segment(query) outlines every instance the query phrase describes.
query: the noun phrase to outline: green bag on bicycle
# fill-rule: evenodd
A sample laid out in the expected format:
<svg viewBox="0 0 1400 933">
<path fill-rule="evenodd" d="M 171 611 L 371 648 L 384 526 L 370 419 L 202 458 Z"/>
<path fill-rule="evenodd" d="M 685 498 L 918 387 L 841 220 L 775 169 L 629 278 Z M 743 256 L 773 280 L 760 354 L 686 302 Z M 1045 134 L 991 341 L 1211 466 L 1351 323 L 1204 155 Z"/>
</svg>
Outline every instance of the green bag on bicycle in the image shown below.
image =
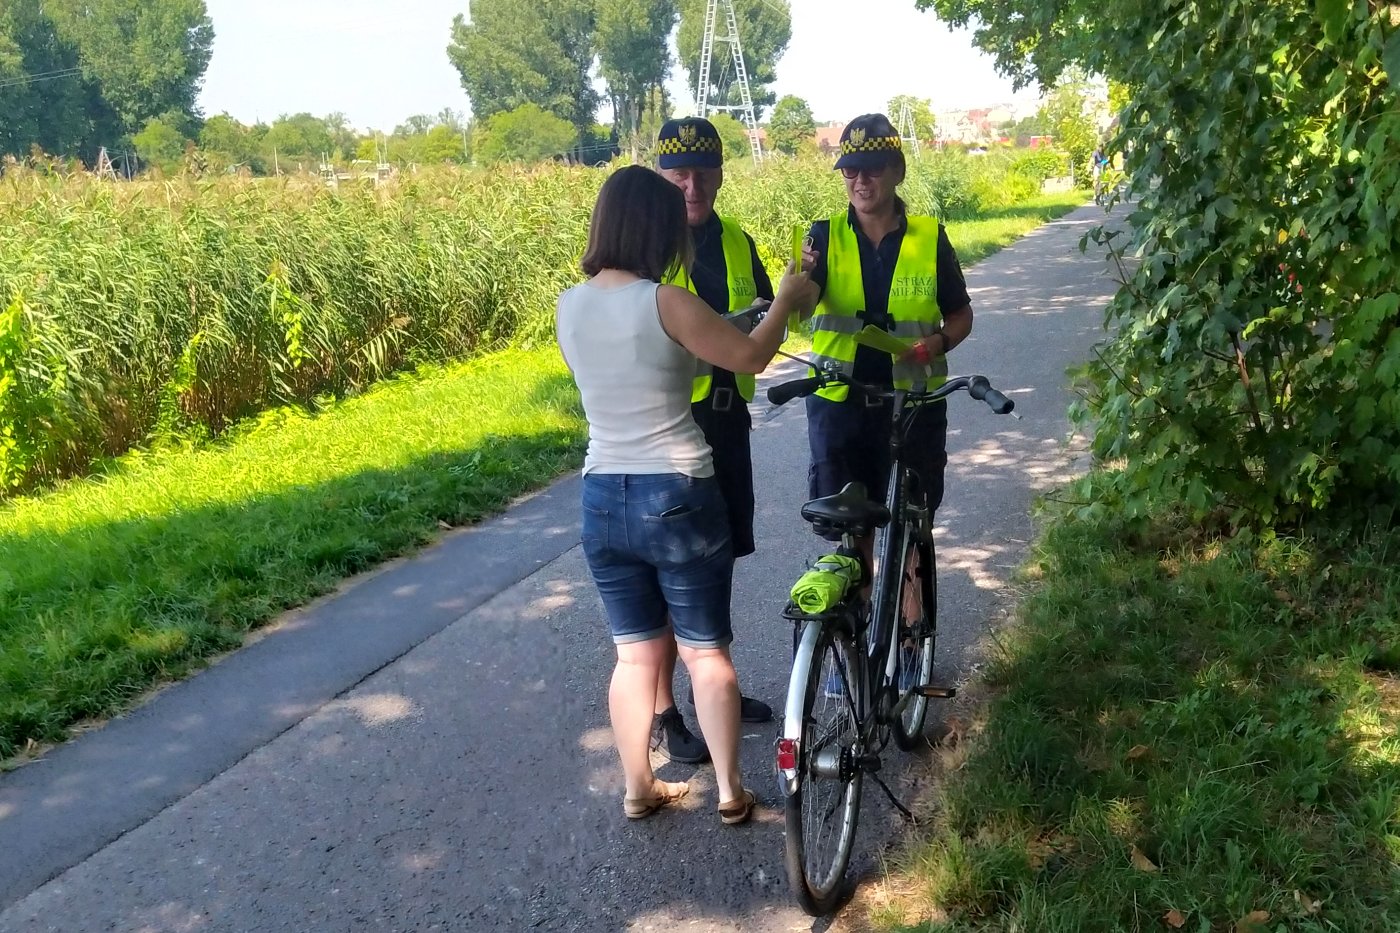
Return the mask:
<svg viewBox="0 0 1400 933">
<path fill-rule="evenodd" d="M 803 574 L 795 583 L 790 594 L 793 603 L 806 614 L 817 614 L 831 610 L 841 601 L 850 586 L 860 580 L 861 570 L 858 559 L 837 554 L 829 554 L 818 559 L 812 569 Z"/>
</svg>

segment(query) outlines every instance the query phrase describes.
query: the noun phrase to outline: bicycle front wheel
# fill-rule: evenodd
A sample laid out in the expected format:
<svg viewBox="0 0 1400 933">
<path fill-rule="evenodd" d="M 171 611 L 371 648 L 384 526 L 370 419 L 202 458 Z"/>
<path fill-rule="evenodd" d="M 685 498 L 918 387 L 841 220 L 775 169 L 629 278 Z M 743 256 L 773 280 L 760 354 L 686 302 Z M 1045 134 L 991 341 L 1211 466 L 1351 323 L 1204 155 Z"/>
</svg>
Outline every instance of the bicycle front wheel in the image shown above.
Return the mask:
<svg viewBox="0 0 1400 933">
<path fill-rule="evenodd" d="M 815 917 L 833 913 L 845 894 L 845 875 L 855 838 L 863 776 L 857 765 L 861 750 L 860 723 L 866 700 L 866 669 L 860 650 L 849 636 L 819 622 L 808 622 L 798 653 L 798 666 L 807 660 L 805 672 L 795 666 L 790 691 L 802 690 L 800 723 L 788 722 L 785 734 L 798 733 L 796 782 L 786 798 L 785 862 L 791 888 L 803 909 Z"/>
</svg>

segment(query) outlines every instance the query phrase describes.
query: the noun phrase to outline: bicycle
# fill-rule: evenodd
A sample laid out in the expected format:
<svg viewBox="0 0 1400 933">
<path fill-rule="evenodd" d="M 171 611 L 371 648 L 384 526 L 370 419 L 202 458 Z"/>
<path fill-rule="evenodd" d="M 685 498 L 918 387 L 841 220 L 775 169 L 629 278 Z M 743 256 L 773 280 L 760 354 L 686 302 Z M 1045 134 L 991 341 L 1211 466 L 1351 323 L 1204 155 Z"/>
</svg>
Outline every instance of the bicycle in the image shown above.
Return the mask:
<svg viewBox="0 0 1400 933">
<path fill-rule="evenodd" d="M 954 697 L 956 690 L 931 684 L 936 636 L 936 571 L 931 517 L 914 472 L 901 460 L 905 438 L 921 407 L 964 390 L 1000 414 L 1011 412 L 1015 404 L 980 375 L 954 377 L 933 391 L 882 390 L 859 384 L 837 371 L 820 372 L 816 375 L 771 387 L 767 395 L 775 407 L 838 382 L 871 398 L 890 399 L 892 412 L 890 481 L 884 505 L 870 501 L 862 484 L 850 483 L 837 494 L 807 502 L 800 512 L 818 534 L 841 534 L 835 557 L 859 568 L 837 600 L 813 613 L 791 601 L 782 614 L 798 626 L 793 665 L 776 756 L 786 813 L 785 861 L 789 882 L 800 905 L 813 917 L 831 913 L 840 903 L 858 821 L 863 778 L 869 774 L 907 819 L 913 818 L 879 777 L 882 753 L 892 738 L 898 748 L 911 751 L 921 735 L 930 699 Z M 917 585 L 922 610 L 916 619 L 903 621 L 906 585 Z M 873 571 L 855 540 L 879 530 Z M 910 565 L 918 568 L 912 580 L 905 573 Z M 869 600 L 862 594 L 872 582 Z"/>
</svg>

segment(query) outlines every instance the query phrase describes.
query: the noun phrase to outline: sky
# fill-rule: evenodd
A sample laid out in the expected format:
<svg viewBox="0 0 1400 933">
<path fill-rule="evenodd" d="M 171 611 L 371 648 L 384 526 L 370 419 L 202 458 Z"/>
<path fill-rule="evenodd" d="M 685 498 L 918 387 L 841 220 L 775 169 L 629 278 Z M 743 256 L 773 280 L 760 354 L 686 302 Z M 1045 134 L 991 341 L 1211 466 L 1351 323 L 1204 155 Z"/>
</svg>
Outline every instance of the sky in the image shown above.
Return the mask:
<svg viewBox="0 0 1400 933">
<path fill-rule="evenodd" d="M 206 0 L 216 37 L 200 101 L 207 116 L 227 112 L 244 123 L 273 120 L 282 114 L 343 112 L 356 128 L 391 130 L 411 115 L 449 109 L 470 113 L 470 103 L 446 54 L 453 16 L 467 12 L 468 0 Z M 818 120 L 843 121 L 861 113 L 884 109 L 889 98 L 902 92 L 932 99 L 935 111 L 1034 99 L 1033 91 L 1014 96 L 1010 82 L 997 76 L 991 60 L 973 47 L 969 31 L 952 32 L 932 14 L 917 11 L 912 0 L 791 0 L 793 32 L 788 50 L 778 64 L 775 92 L 806 98 Z M 680 104 L 690 97 L 679 67 L 667 87 Z"/>
</svg>

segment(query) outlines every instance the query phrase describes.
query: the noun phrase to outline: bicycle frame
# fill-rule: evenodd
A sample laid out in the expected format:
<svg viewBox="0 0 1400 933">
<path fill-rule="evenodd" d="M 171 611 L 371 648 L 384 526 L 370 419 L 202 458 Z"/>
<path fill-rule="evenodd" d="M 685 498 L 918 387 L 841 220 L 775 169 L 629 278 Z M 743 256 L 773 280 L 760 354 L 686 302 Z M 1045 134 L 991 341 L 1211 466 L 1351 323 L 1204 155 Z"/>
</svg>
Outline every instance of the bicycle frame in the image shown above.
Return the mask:
<svg viewBox="0 0 1400 933">
<path fill-rule="evenodd" d="M 907 393 L 895 392 L 891 437 L 891 465 L 885 504 L 891 516 L 878 557 L 872 601 L 872 623 L 877 626 L 872 634 L 872 658 L 879 658 L 882 653 L 886 656 L 883 678 L 876 676 L 871 681 L 883 685 L 894 679 L 897 654 L 894 621 L 901 607 L 892 607 L 892 611 L 877 612 L 876 607 L 882 608 L 890 595 L 886 590 L 896 579 L 883 571 L 887 565 L 902 574 L 908 547 L 921 522 L 928 514 L 926 504 L 912 502 L 914 481 L 917 475 L 903 463 L 903 450 L 907 433 L 912 427 L 921 409 L 917 407 L 906 407 Z M 880 674 L 877 668 L 872 674 Z"/>
<path fill-rule="evenodd" d="M 877 566 L 872 567 L 861 557 L 867 579 L 873 580 L 870 602 L 850 593 L 837 608 L 823 617 L 787 616 L 795 621 L 806 620 L 794 654 L 793 671 L 809 669 L 819 640 L 821 625 L 836 621 L 837 613 L 848 613 L 854 637 L 864 646 L 869 697 L 848 698 L 864 746 L 877 755 L 888 743 L 888 732 L 879 736 L 876 731 L 903 712 L 900 705 L 893 706 L 881 717 L 877 701 L 894 679 L 898 657 L 895 624 L 900 606 L 883 613 L 878 610 L 895 578 L 881 571 L 892 561 L 901 574 L 912 527 L 919 515 L 910 515 L 909 492 L 911 472 L 903 463 L 905 436 L 922 406 L 943 400 L 961 389 L 999 410 L 1010 411 L 1013 405 L 981 376 L 953 377 L 931 392 L 912 393 L 901 389 L 882 394 L 891 399 L 891 473 L 885 501 L 891 517 Z M 779 743 L 794 749 L 802 734 L 802 694 L 790 685 L 784 708 L 784 723 Z M 801 779 L 794 760 L 790 768 L 779 762 L 782 789 L 789 796 L 795 792 Z M 802 381 L 808 391 L 830 382 L 855 383 L 840 374 L 828 373 Z M 849 535 L 843 537 L 843 546 L 850 548 L 853 543 Z M 770 392 L 770 401 L 780 403 Z"/>
</svg>

